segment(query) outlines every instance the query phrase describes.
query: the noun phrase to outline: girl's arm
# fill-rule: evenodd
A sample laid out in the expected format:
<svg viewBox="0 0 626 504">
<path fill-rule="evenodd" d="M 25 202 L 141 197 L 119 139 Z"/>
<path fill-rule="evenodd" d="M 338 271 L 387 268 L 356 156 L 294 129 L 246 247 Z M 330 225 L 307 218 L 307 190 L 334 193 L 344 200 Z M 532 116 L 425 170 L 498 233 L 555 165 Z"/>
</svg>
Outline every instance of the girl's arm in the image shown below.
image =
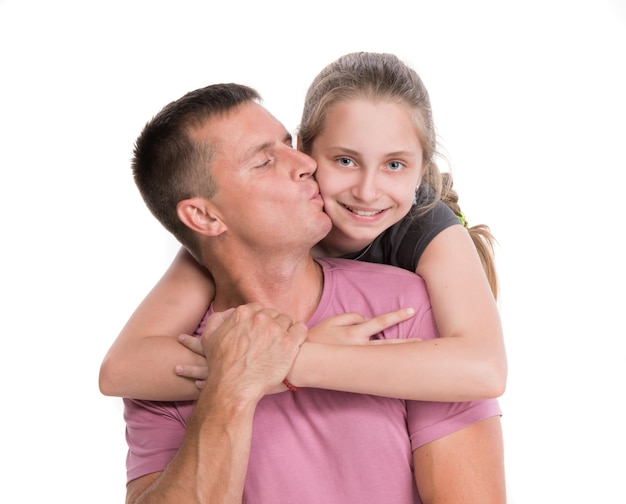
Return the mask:
<svg viewBox="0 0 626 504">
<path fill-rule="evenodd" d="M 433 239 L 422 254 L 416 271 L 426 282 L 440 338 L 398 345 L 366 346 L 343 345 L 332 348 L 311 343 L 304 344 L 289 375 L 289 381 L 296 386 L 325 388 L 418 400 L 443 401 L 465 401 L 499 397 L 505 390 L 507 366 L 502 330 L 497 306 L 472 240 L 464 227 L 456 225 L 445 229 Z"/>
<path fill-rule="evenodd" d="M 424 279 L 427 286 L 436 323 L 441 338 L 451 338 L 456 345 L 451 346 L 449 358 L 458 363 L 461 372 L 467 371 L 468 377 L 475 375 L 485 386 L 486 397 L 497 397 L 503 394 L 506 386 L 507 372 L 507 361 L 502 328 L 498 307 L 477 250 L 467 229 L 462 226 L 456 225 L 447 228 L 438 234 L 425 249 L 417 265 L 416 273 Z"/>
<path fill-rule="evenodd" d="M 184 333 L 190 334 L 195 330 L 205 313 L 214 295 L 213 281 L 207 270 L 199 265 L 186 250 L 181 249 L 168 269 L 130 318 L 107 353 L 101 365 L 99 379 L 100 389 L 103 395 L 155 400 L 176 400 L 197 399 L 198 390 L 193 381 L 175 374 L 174 369 L 176 364 L 207 367 L 205 358 L 192 352 L 178 342 L 177 336 Z"/>
<path fill-rule="evenodd" d="M 465 229 L 460 226 L 451 226 L 434 238 L 423 253 L 416 271 L 426 281 L 441 339 L 437 340 L 387 345 L 328 345 L 305 342 L 288 379 L 297 386 L 308 386 L 420 400 L 462 401 L 499 397 L 504 391 L 507 371 L 506 358 L 498 310 L 474 246 Z M 209 275 L 185 252 L 181 251 L 170 268 L 133 315 L 107 354 L 101 368 L 100 385 L 103 394 L 154 400 L 183 400 L 196 398 L 199 392 L 193 380 L 177 376 L 174 372 L 175 365 L 206 367 L 203 357 L 193 353 L 178 342 L 175 336 L 193 331 L 204 314 L 213 295 L 213 286 Z M 384 323 L 377 321 L 375 333 L 384 328 Z M 352 333 L 355 328 L 348 325 L 345 330 Z M 402 319 L 397 313 L 395 322 Z"/>
</svg>

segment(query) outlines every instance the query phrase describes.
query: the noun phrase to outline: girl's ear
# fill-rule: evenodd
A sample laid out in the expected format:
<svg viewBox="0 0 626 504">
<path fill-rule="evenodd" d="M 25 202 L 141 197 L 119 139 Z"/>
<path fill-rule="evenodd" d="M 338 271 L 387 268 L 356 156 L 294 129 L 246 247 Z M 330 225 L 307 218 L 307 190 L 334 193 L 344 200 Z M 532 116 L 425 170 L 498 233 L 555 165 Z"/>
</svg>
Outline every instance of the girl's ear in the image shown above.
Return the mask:
<svg viewBox="0 0 626 504">
<path fill-rule="evenodd" d="M 178 202 L 177 213 L 180 220 L 188 227 L 194 231 L 206 236 L 217 236 L 227 230 L 226 226 L 210 201 L 200 197 L 195 197 Z"/>
</svg>

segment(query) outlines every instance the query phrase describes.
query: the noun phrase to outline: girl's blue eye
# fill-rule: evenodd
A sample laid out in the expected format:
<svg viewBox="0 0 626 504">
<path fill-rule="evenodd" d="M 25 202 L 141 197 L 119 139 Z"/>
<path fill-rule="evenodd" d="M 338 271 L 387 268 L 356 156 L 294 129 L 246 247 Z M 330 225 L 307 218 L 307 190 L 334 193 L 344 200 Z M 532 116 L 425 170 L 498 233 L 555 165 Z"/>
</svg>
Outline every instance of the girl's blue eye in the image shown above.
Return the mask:
<svg viewBox="0 0 626 504">
<path fill-rule="evenodd" d="M 404 164 L 398 161 L 393 161 L 388 163 L 388 166 L 391 171 L 397 171 L 401 170 L 404 166 Z"/>
<path fill-rule="evenodd" d="M 337 160 L 340 165 L 344 167 L 348 167 L 351 166 L 352 162 L 351 158 L 343 157 L 342 158 L 338 158 Z"/>
</svg>

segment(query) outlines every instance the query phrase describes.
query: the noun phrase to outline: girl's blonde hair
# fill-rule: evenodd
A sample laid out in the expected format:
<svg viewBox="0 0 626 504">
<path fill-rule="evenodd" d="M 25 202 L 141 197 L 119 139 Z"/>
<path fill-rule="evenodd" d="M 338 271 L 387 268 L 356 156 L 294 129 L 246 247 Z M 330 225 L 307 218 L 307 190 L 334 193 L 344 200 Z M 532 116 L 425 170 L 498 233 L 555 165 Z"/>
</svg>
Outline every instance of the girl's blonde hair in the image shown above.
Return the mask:
<svg viewBox="0 0 626 504">
<path fill-rule="evenodd" d="M 328 110 L 337 103 L 360 99 L 375 101 L 393 101 L 411 110 L 419 140 L 423 150 L 423 174 L 420 188 L 435 195 L 422 205 L 413 209 L 414 215 L 419 216 L 427 212 L 440 200 L 450 207 L 467 229 L 477 250 L 494 295 L 497 299 L 498 285 L 494 257 L 494 238 L 487 225 L 468 226 L 458 204 L 458 195 L 453 187 L 451 174 L 440 172 L 435 160 L 439 153 L 429 94 L 418 74 L 395 55 L 386 53 L 357 52 L 344 55 L 324 68 L 313 81 L 308 90 L 298 132 L 303 152 L 310 154 L 313 141 L 323 130 Z"/>
</svg>

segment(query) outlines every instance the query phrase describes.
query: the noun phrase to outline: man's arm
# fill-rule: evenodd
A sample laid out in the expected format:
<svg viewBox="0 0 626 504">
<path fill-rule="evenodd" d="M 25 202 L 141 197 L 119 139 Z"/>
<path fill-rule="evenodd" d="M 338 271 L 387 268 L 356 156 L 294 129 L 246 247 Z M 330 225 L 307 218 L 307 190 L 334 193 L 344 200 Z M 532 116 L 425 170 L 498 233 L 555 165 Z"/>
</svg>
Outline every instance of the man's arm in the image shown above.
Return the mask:
<svg viewBox="0 0 626 504">
<path fill-rule="evenodd" d="M 279 385 L 287 374 L 306 335 L 306 327 L 302 324 L 293 325 L 289 317 L 253 304 L 239 307 L 214 331 L 206 331 L 202 339 L 210 370 L 207 382 L 196 405 L 179 451 L 163 472 L 149 474 L 130 482 L 127 487 L 127 504 L 186 502 L 214 502 L 222 504 L 241 503 L 248 462 L 254 413 L 258 401 L 270 390 Z"/>
<path fill-rule="evenodd" d="M 424 504 L 460 503 L 469 504 L 504 504 L 506 500 L 503 447 L 500 417 L 494 416 L 470 425 L 456 432 L 422 446 L 414 451 L 415 478 L 418 490 Z"/>
<path fill-rule="evenodd" d="M 127 503 L 198 502 L 241 503 L 249 452 L 254 411 L 257 402 L 240 403 L 221 396 L 221 392 L 208 391 L 202 394 L 202 405 L 198 404 L 198 414 L 194 413 L 182 446 L 176 456 L 162 473 L 153 473 L 132 481 L 127 486 Z"/>
</svg>

